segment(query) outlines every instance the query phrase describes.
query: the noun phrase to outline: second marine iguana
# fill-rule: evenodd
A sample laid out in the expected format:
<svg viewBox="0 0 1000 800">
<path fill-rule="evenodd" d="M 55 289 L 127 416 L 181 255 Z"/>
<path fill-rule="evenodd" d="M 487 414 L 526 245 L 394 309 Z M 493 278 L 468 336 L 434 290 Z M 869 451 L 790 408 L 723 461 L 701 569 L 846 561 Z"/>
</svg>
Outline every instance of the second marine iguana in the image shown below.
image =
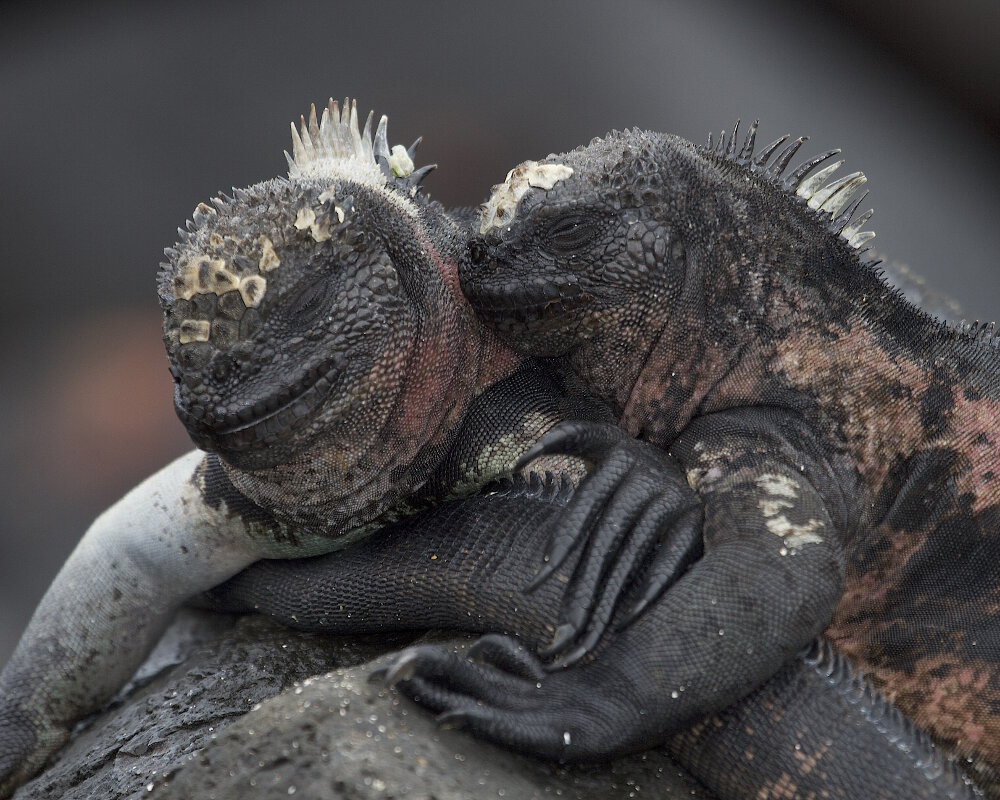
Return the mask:
<svg viewBox="0 0 1000 800">
<path fill-rule="evenodd" d="M 495 189 L 459 273 L 472 305 L 515 347 L 555 365 L 612 405 L 619 425 L 628 433 L 664 448 L 680 465 L 705 504 L 704 557 L 658 601 L 678 600 L 677 615 L 699 630 L 678 634 L 675 626 L 657 634 L 677 644 L 656 666 L 674 678 L 685 702 L 660 723 L 667 729 L 687 720 L 700 702 L 744 693 L 775 672 L 775 644 L 802 646 L 817 630 L 953 757 L 961 761 L 991 797 L 1000 797 L 1000 457 L 996 438 L 1000 407 L 1000 349 L 990 327 L 953 328 L 917 310 L 881 279 L 866 248 L 868 213 L 857 215 L 862 174 L 830 178 L 840 162 L 818 169 L 836 150 L 786 171 L 803 140 L 783 138 L 755 154 L 755 124 L 741 145 L 736 136 L 702 148 L 674 136 L 638 131 L 611 134 L 575 151 L 520 165 Z M 458 713 L 478 734 L 523 749 L 556 746 L 537 722 L 563 715 L 551 675 L 519 695 L 496 691 L 497 672 L 440 668 L 444 655 L 428 647 L 407 659 L 406 673 L 458 692 Z M 574 450 L 574 432 L 557 430 L 530 453 Z M 797 586 L 822 585 L 808 608 L 784 583 L 791 573 Z M 756 587 L 741 604 L 724 588 L 735 581 Z M 532 185 L 538 168 L 560 176 L 547 187 Z M 789 624 L 789 605 L 803 612 Z"/>
</svg>

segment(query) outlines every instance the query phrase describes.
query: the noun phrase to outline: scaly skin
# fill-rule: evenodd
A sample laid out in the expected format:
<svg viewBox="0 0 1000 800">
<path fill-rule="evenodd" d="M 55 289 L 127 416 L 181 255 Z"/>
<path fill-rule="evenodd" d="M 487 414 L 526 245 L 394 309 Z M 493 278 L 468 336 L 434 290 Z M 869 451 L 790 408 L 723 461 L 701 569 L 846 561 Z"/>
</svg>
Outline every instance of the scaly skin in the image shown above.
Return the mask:
<svg viewBox="0 0 1000 800">
<path fill-rule="evenodd" d="M 734 647 L 714 661 L 713 671 L 728 675 L 749 646 L 760 660 L 728 690 L 746 692 L 773 672 L 773 661 L 759 644 L 774 633 L 771 620 L 802 602 L 794 588 L 774 606 L 767 604 L 769 572 L 792 560 L 803 584 L 824 576 L 825 594 L 784 633 L 783 648 L 802 645 L 817 629 L 952 755 L 964 762 L 991 796 L 1000 798 L 1000 621 L 996 594 L 1000 579 L 1000 458 L 995 425 L 1000 415 L 1000 353 L 989 331 L 951 329 L 910 305 L 873 270 L 853 195 L 864 179 L 859 174 L 833 184 L 824 170 L 809 176 L 822 158 L 785 177 L 786 166 L 802 140 L 754 155 L 753 129 L 741 148 L 735 137 L 703 149 L 677 137 L 638 131 L 615 133 L 569 153 L 522 165 L 495 189 L 459 274 L 474 308 L 522 353 L 552 357 L 579 382 L 611 404 L 624 431 L 669 450 L 705 503 L 705 554 L 699 566 L 720 581 L 745 579 L 750 564 L 716 558 L 736 539 L 759 559 L 762 599 L 752 627 L 739 620 L 738 610 L 692 603 L 686 614 L 716 621 Z M 717 645 L 708 638 L 692 642 L 671 668 L 682 675 Z"/>
<path fill-rule="evenodd" d="M 422 516 L 401 521 L 338 554 L 300 561 L 260 561 L 209 594 L 214 603 L 229 611 L 258 611 L 292 627 L 335 634 L 437 628 L 514 633 L 519 643 L 492 633 L 472 648 L 484 664 L 473 663 L 437 646 L 419 646 L 403 652 L 387 675 L 407 694 L 446 718 L 496 738 L 512 732 L 488 728 L 494 720 L 478 706 L 483 697 L 518 712 L 518 723 L 545 734 L 506 741 L 532 756 L 587 762 L 662 743 L 722 800 L 793 796 L 863 799 L 974 797 L 973 790 L 953 764 L 945 763 L 930 743 L 846 667 L 845 660 L 826 645 L 817 645 L 778 671 L 761 689 L 714 716 L 698 720 L 691 728 L 668 738 L 657 727 L 672 705 L 681 702 L 667 674 L 656 667 L 671 657 L 672 641 L 662 631 L 678 635 L 684 611 L 667 594 L 623 633 L 606 637 L 591 662 L 547 674 L 528 651 L 547 642 L 581 551 L 574 551 L 546 582 L 528 596 L 523 577 L 534 568 L 548 545 L 546 530 L 568 514 L 572 482 L 534 476 L 494 484 L 483 495 L 443 505 Z M 504 667 L 508 674 L 498 675 L 489 663 Z"/>
<path fill-rule="evenodd" d="M 441 208 L 417 193 L 420 175 L 400 147 L 389 152 L 381 126 L 373 144 L 368 130 L 358 133 L 355 109 L 330 105 L 320 129 L 314 113 L 297 133 L 288 179 L 271 180 L 200 207 L 161 271 L 159 289 L 178 414 L 202 452 L 192 451 L 139 486 L 94 522 L 44 597 L 0 679 L 0 797 L 6 797 L 45 763 L 80 717 L 100 706 L 131 676 L 177 606 L 261 558 L 296 558 L 337 549 L 389 519 L 478 487 L 510 471 L 520 454 L 557 420 L 600 413 L 593 404 L 567 397 L 538 367 L 526 365 L 479 322 L 458 290 L 457 257 L 466 234 Z"/>
</svg>

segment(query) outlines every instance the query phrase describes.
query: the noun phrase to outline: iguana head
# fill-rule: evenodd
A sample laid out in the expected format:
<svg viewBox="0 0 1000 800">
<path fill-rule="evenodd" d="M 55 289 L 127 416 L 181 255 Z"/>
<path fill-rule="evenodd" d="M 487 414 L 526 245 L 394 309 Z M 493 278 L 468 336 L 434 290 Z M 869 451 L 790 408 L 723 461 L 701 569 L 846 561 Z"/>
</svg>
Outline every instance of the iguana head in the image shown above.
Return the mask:
<svg viewBox="0 0 1000 800">
<path fill-rule="evenodd" d="M 477 325 L 457 289 L 457 250 L 462 234 L 438 206 L 418 194 L 419 181 L 429 168 L 413 171 L 414 148 L 388 147 L 384 116 L 372 140 L 370 115 L 361 133 L 354 104 L 330 102 L 318 121 L 315 108 L 294 132 L 288 179 L 273 179 L 199 205 L 159 275 L 159 295 L 164 314 L 164 339 L 175 384 L 175 409 L 197 446 L 218 454 L 241 489 L 263 504 L 326 505 L 325 520 L 339 519 L 382 502 L 390 477 L 406 492 L 408 469 L 416 475 L 447 438 L 448 413 L 459 412 L 478 375 L 473 363 Z"/>
<path fill-rule="evenodd" d="M 520 349 L 539 355 L 561 355 L 611 327 L 625 332 L 650 325 L 650 315 L 673 313 L 681 302 L 689 306 L 706 303 L 705 291 L 721 274 L 707 274 L 748 252 L 750 260 L 761 259 L 769 241 L 786 241 L 791 252 L 798 242 L 837 241 L 842 250 L 860 247 L 872 234 L 858 231 L 867 216 L 851 221 L 858 204 L 849 201 L 866 179 L 860 172 L 826 183 L 836 166 L 808 174 L 837 150 L 826 153 L 784 176 L 783 172 L 804 139 L 796 139 L 775 155 L 787 136 L 754 155 L 755 123 L 740 148 L 735 135 L 718 146 L 698 147 L 680 137 L 637 130 L 614 132 L 570 152 L 524 163 L 512 170 L 483 206 L 478 234 L 471 238 L 460 268 L 461 286 L 476 310 Z M 744 279 L 734 271 L 724 279 L 738 282 Z M 783 227 L 787 236 L 774 237 L 774 227 Z M 723 231 L 726 241 L 712 234 Z"/>
</svg>

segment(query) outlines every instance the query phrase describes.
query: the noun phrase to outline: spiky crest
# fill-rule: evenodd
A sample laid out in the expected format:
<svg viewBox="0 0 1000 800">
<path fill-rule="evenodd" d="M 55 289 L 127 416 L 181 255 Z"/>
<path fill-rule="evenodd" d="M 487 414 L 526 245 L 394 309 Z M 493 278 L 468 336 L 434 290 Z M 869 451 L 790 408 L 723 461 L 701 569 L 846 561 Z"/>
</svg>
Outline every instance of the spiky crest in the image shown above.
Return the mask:
<svg viewBox="0 0 1000 800">
<path fill-rule="evenodd" d="M 867 191 L 853 199 L 857 192 L 868 180 L 860 170 L 831 181 L 833 174 L 845 163 L 841 159 L 813 173 L 814 169 L 839 153 L 839 149 L 829 150 L 801 164 L 785 177 L 785 170 L 795 154 L 808 137 L 800 137 L 790 142 L 779 152 L 775 153 L 791 136 L 786 134 L 768 145 L 754 158 L 754 147 L 759 121 L 754 121 L 748 130 L 741 147 L 737 148 L 740 121 L 737 121 L 730 136 L 722 131 L 716 144 L 711 133 L 704 151 L 742 166 L 752 172 L 765 178 L 782 190 L 799 198 L 809 206 L 826 225 L 830 232 L 843 238 L 858 254 L 865 263 L 874 265 L 879 262 L 865 245 L 876 236 L 872 230 L 861 230 L 874 211 L 869 210 L 855 218 L 856 211 L 867 195 Z"/>
<path fill-rule="evenodd" d="M 910 720 L 861 674 L 855 671 L 847 659 L 825 639 L 814 640 L 800 655 L 803 663 L 812 669 L 853 706 L 878 730 L 903 753 L 913 758 L 916 765 L 931 781 L 947 774 L 951 782 L 968 784 L 969 780 L 956 763 L 941 752 L 926 733 Z"/>
<path fill-rule="evenodd" d="M 791 137 L 787 134 L 772 142 L 755 157 L 753 153 L 759 121 L 755 120 L 748 129 L 742 147 L 735 149 L 740 123 L 738 119 L 730 136 L 721 131 L 717 144 L 710 132 L 704 152 L 736 163 L 767 179 L 780 189 L 799 198 L 809 206 L 832 233 L 841 237 L 858 252 L 859 259 L 874 268 L 882 262 L 867 245 L 876 235 L 872 230 L 862 230 L 874 212 L 872 208 L 856 216 L 857 210 L 868 195 L 867 191 L 852 199 L 868 179 L 860 171 L 826 182 L 843 163 L 841 159 L 810 175 L 816 167 L 840 153 L 839 149 L 829 150 L 799 165 L 787 177 L 781 178 L 791 159 L 808 137 L 800 137 L 792 141 L 772 160 L 775 151 Z M 952 323 L 932 317 L 907 301 L 898 286 L 886 285 L 902 301 L 966 341 L 1000 350 L 1000 329 L 993 323 L 968 322 Z"/>
<path fill-rule="evenodd" d="M 369 112 L 363 131 L 359 130 L 356 101 L 345 98 L 343 108 L 331 98 L 318 120 L 315 105 L 311 105 L 308 120 L 301 116 L 299 130 L 291 123 L 293 149 L 291 154 L 285 151 L 291 181 L 346 179 L 379 188 L 391 181 L 399 189 L 415 194 L 423 178 L 437 165 L 428 165 L 415 171 L 413 160 L 420 137 L 407 149 L 398 144 L 390 148 L 387 135 L 387 115 L 381 115 L 373 140 L 372 129 L 373 112 Z"/>
<path fill-rule="evenodd" d="M 367 117 L 363 133 L 359 132 L 356 103 L 345 97 L 343 115 L 338 103 L 331 98 L 318 123 L 315 105 L 311 105 L 308 120 L 300 117 L 300 131 L 291 123 L 293 149 L 291 155 L 286 151 L 289 179 L 293 181 L 319 179 L 345 178 L 376 187 L 385 185 L 385 178 L 374 156 L 371 130 L 372 112 Z M 378 132 L 384 138 L 387 119 L 384 115 L 380 120 Z"/>
</svg>

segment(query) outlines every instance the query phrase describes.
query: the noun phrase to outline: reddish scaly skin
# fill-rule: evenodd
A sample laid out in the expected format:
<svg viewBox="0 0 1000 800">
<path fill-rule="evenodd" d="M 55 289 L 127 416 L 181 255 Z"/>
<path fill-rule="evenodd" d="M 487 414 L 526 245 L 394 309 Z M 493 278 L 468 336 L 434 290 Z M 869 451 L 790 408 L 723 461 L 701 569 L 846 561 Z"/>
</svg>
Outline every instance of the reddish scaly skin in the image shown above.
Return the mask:
<svg viewBox="0 0 1000 800">
<path fill-rule="evenodd" d="M 978 336 L 946 327 L 913 307 L 881 280 L 847 228 L 856 209 L 832 187 L 824 207 L 824 178 L 809 188 L 808 170 L 781 183 L 787 160 L 780 154 L 753 162 L 751 138 L 743 148 L 703 150 L 675 137 L 630 131 L 544 161 L 573 174 L 524 192 L 501 226 L 489 226 L 471 244 L 460 276 L 474 307 L 523 353 L 560 357 L 566 370 L 614 407 L 625 431 L 670 450 L 706 503 L 706 555 L 740 529 L 768 548 L 768 535 L 785 531 L 807 552 L 813 537 L 837 539 L 843 551 L 827 563 L 843 570 L 842 585 L 822 618 L 826 636 L 947 751 L 965 762 L 991 797 L 1000 797 L 1000 454 L 995 437 L 1000 411 L 1000 348 Z M 501 185 L 490 200 L 493 207 L 508 189 Z M 816 198 L 814 211 L 794 194 Z M 717 501 L 721 523 L 710 522 Z"/>
</svg>

